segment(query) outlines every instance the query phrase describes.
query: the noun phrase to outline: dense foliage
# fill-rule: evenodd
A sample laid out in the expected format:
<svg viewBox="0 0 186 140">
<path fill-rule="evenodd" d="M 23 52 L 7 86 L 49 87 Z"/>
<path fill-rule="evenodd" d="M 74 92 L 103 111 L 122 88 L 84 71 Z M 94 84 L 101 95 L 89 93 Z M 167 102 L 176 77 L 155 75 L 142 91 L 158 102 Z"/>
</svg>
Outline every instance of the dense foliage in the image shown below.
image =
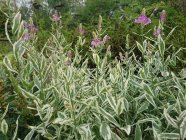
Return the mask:
<svg viewBox="0 0 186 140">
<path fill-rule="evenodd" d="M 5 140 L 13 139 L 38 140 L 46 139 L 69 140 L 148 140 L 150 139 L 161 140 L 177 139 L 184 140 L 186 137 L 186 70 L 184 56 L 184 50 L 185 18 L 180 12 L 171 6 L 157 1 L 140 1 L 140 5 L 135 5 L 136 1 L 131 2 L 98 0 L 94 1 L 89 0 L 86 7 L 76 7 L 77 13 L 72 17 L 68 12 L 60 13 L 59 10 L 46 13 L 44 9 L 35 9 L 33 16 L 28 18 L 25 14 L 21 14 L 24 10 L 15 12 L 13 9 L 3 11 L 6 16 L 3 33 L 9 42 L 11 48 L 10 53 L 4 53 L 0 58 L 0 98 L 0 139 Z M 96 13 L 99 9 L 102 16 L 97 13 L 96 17 L 89 16 L 89 14 Z M 109 8 L 111 5 L 117 7 L 110 12 Z M 52 5 L 60 4 L 50 1 Z M 117 9 L 118 4 L 124 6 Z M 104 5 L 106 9 L 100 9 Z M 176 16 L 178 20 L 172 19 Z M 144 5 L 148 8 L 143 9 Z"/>
</svg>

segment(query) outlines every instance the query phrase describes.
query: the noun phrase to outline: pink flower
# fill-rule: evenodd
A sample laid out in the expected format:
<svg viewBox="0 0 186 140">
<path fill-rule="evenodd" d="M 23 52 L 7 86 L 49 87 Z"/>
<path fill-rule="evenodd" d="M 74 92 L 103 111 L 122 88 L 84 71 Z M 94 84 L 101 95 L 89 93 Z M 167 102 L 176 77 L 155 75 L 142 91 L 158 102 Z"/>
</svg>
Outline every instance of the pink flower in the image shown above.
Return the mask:
<svg viewBox="0 0 186 140">
<path fill-rule="evenodd" d="M 79 31 L 80 35 L 84 35 L 85 34 L 85 30 L 82 25 L 81 23 L 79 26 Z"/>
<path fill-rule="evenodd" d="M 61 17 L 56 10 L 55 12 L 52 16 L 52 21 L 57 22 L 59 22 L 61 18 Z"/>
<path fill-rule="evenodd" d="M 85 34 L 85 30 L 82 28 L 83 29 L 79 29 L 79 31 L 80 35 L 84 35 Z"/>
<path fill-rule="evenodd" d="M 142 24 L 143 26 L 147 25 L 151 23 L 151 19 L 146 16 L 145 14 L 141 14 L 136 20 L 135 18 L 135 23 Z"/>
<path fill-rule="evenodd" d="M 31 39 L 31 35 L 30 37 L 29 33 L 24 33 L 22 36 L 22 40 L 27 41 Z"/>
<path fill-rule="evenodd" d="M 160 14 L 160 20 L 163 24 L 166 20 L 167 15 L 165 10 L 163 10 Z"/>
<path fill-rule="evenodd" d="M 85 34 L 85 30 L 82 28 L 83 29 L 79 29 L 79 31 L 80 35 L 84 35 Z"/>
<path fill-rule="evenodd" d="M 30 24 L 29 27 L 29 29 L 31 33 L 35 33 L 38 32 L 38 28 L 33 24 Z"/>
<path fill-rule="evenodd" d="M 159 28 L 156 29 L 156 27 L 153 34 L 155 37 L 159 37 L 157 36 L 161 35 L 161 29 Z"/>
<path fill-rule="evenodd" d="M 95 47 L 102 45 L 103 45 L 103 41 L 99 38 L 96 38 L 92 40 L 91 43 L 92 46 Z"/>
</svg>

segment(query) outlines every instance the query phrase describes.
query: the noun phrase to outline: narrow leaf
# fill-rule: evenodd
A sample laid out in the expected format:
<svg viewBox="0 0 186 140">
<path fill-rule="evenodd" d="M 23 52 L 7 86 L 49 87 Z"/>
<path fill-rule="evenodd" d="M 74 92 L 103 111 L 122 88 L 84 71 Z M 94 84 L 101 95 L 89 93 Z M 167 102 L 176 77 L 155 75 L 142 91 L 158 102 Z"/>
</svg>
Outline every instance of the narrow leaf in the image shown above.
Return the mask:
<svg viewBox="0 0 186 140">
<path fill-rule="evenodd" d="M 116 110 L 117 115 L 121 115 L 119 114 L 123 113 L 124 107 L 124 99 L 122 98 L 120 98 L 117 103 Z"/>
<path fill-rule="evenodd" d="M 148 102 L 154 106 L 156 108 L 157 107 L 154 100 L 152 96 L 148 94 L 145 95 L 145 96 Z"/>
<path fill-rule="evenodd" d="M 109 104 L 112 108 L 114 111 L 116 108 L 116 104 L 115 100 L 113 96 L 109 94 L 108 96 L 107 94 L 107 100 L 109 103 Z"/>
<path fill-rule="evenodd" d="M 161 139 L 166 139 L 171 140 L 169 139 L 173 140 L 171 139 L 176 140 L 180 139 L 180 137 L 179 133 L 161 133 L 160 136 Z"/>
<path fill-rule="evenodd" d="M 176 128 L 178 128 L 178 126 L 176 122 L 174 121 L 177 121 L 172 118 L 171 117 L 167 112 L 166 108 L 165 110 L 164 108 L 164 115 L 169 124 Z"/>
<path fill-rule="evenodd" d="M 113 116 L 113 115 L 110 114 L 100 107 L 99 108 L 99 113 L 106 119 L 110 122 L 114 124 L 119 127 L 120 127 L 120 126 Z"/>
<path fill-rule="evenodd" d="M 142 140 L 142 136 L 141 129 L 139 125 L 140 124 L 137 124 L 135 130 L 135 136 L 134 140 Z"/>
<path fill-rule="evenodd" d="M 25 140 L 31 140 L 35 130 L 31 130 L 26 136 L 24 139 Z"/>
<path fill-rule="evenodd" d="M 139 49 L 142 54 L 144 54 L 144 49 L 142 45 L 138 42 L 136 41 L 138 49 Z"/>
<path fill-rule="evenodd" d="M 8 125 L 5 119 L 3 119 L 1 123 L 1 131 L 2 131 L 4 135 L 6 135 L 8 130 Z"/>
<path fill-rule="evenodd" d="M 105 124 L 107 123 L 102 123 L 100 127 L 100 133 L 104 140 L 111 140 L 111 130 L 109 126 L 110 125 Z"/>
<path fill-rule="evenodd" d="M 18 122 L 19 116 L 16 121 L 16 127 L 13 135 L 12 140 L 16 140 L 15 139 L 17 135 L 18 129 Z"/>
<path fill-rule="evenodd" d="M 121 130 L 124 130 L 128 136 L 129 134 L 130 136 L 131 130 L 131 125 L 127 125 L 127 126 L 121 128 Z"/>
</svg>

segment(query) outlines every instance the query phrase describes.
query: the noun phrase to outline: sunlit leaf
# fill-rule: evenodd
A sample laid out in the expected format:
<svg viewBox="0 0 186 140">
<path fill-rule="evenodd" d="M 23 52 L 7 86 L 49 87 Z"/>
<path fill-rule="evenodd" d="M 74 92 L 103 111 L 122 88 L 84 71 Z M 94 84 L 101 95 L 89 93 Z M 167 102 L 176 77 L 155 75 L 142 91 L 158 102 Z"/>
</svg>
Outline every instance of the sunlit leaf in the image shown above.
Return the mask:
<svg viewBox="0 0 186 140">
<path fill-rule="evenodd" d="M 6 135 L 8 130 L 8 125 L 5 119 L 3 119 L 1 123 L 1 131 L 4 132 L 2 133 Z"/>
<path fill-rule="evenodd" d="M 178 126 L 176 122 L 176 120 L 175 120 L 167 113 L 167 109 L 164 109 L 164 115 L 169 124 L 176 128 L 178 128 Z"/>
<path fill-rule="evenodd" d="M 180 139 L 180 137 L 179 133 L 161 133 L 160 136 L 161 139 L 166 139 L 173 140 L 171 139 L 176 140 Z"/>
<path fill-rule="evenodd" d="M 100 133 L 103 138 L 105 139 L 103 140 L 111 140 L 111 130 L 109 126 L 110 125 L 105 124 L 107 123 L 102 123 L 100 127 Z"/>
</svg>

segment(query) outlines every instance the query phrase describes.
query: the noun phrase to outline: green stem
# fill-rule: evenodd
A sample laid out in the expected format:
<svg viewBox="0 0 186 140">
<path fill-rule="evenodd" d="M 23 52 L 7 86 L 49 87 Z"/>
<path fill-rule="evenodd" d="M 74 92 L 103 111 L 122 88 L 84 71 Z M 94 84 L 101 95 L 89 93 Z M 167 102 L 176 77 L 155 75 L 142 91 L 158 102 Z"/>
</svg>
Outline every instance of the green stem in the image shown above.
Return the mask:
<svg viewBox="0 0 186 140">
<path fill-rule="evenodd" d="M 141 25 L 141 37 L 142 35 L 141 40 L 141 41 L 143 45 L 144 35 L 144 29 L 143 31 L 144 27 L 145 26 Z"/>
<path fill-rule="evenodd" d="M 98 71 L 98 65 L 97 63 L 96 70 L 96 77 L 97 89 L 98 94 L 99 92 L 99 84 Z"/>
<path fill-rule="evenodd" d="M 41 83 L 40 87 L 41 85 L 40 90 L 40 96 L 43 101 L 44 99 L 44 94 L 43 87 L 43 83 L 42 70 L 43 69 L 39 68 L 39 73 L 40 83 L 41 81 L 40 85 Z"/>
</svg>

